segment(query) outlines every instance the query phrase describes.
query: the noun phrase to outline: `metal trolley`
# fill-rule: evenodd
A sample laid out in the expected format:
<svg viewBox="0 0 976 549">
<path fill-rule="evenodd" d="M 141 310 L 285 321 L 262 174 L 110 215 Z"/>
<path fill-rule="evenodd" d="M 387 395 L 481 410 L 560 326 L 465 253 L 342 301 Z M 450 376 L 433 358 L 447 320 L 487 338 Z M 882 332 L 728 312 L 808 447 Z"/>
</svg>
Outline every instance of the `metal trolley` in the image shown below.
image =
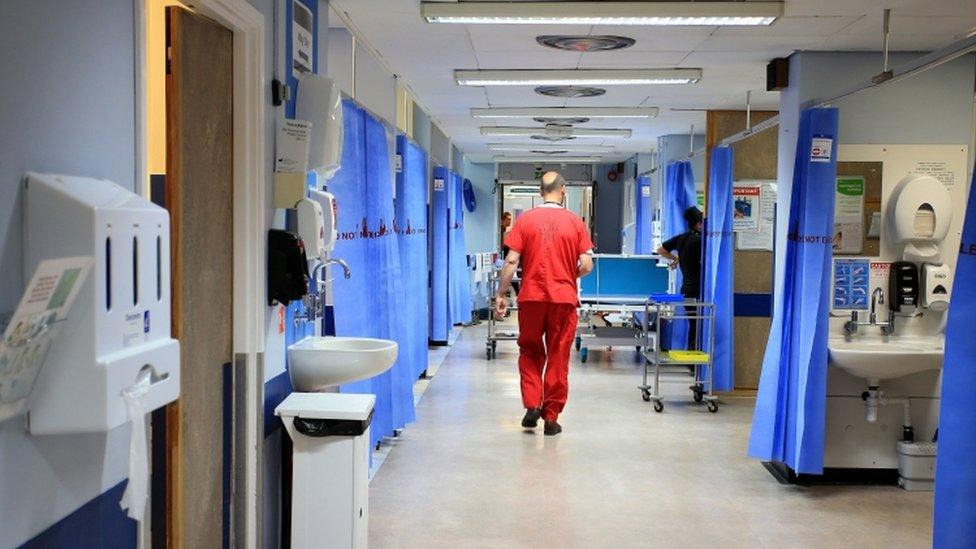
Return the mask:
<svg viewBox="0 0 976 549">
<path fill-rule="evenodd" d="M 718 412 L 718 397 L 713 394 L 714 360 L 714 336 L 715 304 L 692 299 L 684 300 L 659 300 L 652 298 L 646 301 L 642 321 L 644 365 L 643 374 L 643 384 L 639 386 L 644 401 L 653 401 L 654 411 L 660 413 L 664 408 L 664 399 L 660 393 L 660 375 L 662 366 L 685 366 L 693 368 L 694 380 L 691 386 L 693 400 L 697 403 L 706 403 L 709 412 L 714 413 Z M 689 342 L 689 350 L 662 351 L 660 345 L 661 321 L 682 320 L 697 321 L 697 341 Z M 653 368 L 653 384 L 647 383 L 650 368 Z"/>
<path fill-rule="evenodd" d="M 497 344 L 498 341 L 514 341 L 518 339 L 519 334 L 516 326 L 505 326 L 504 331 L 499 325 L 494 313 L 494 305 L 493 300 L 497 293 L 500 281 L 500 269 L 493 269 L 488 278 L 488 285 L 489 307 L 487 323 L 486 352 L 486 358 L 490 360 L 496 356 Z M 518 311 L 517 300 L 515 304 L 508 307 L 508 311 Z M 512 282 L 519 282 L 519 278 L 515 277 Z"/>
</svg>

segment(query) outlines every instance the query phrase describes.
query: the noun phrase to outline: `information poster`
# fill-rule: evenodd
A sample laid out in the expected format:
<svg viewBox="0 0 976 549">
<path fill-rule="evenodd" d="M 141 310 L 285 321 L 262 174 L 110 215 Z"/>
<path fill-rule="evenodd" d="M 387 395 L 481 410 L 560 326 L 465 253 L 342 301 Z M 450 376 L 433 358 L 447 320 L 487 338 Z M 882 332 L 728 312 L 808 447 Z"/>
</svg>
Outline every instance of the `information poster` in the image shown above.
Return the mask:
<svg viewBox="0 0 976 549">
<path fill-rule="evenodd" d="M 755 181 L 747 183 L 761 188 L 760 205 L 760 217 L 757 231 L 741 231 L 736 233 L 736 249 L 741 250 L 772 251 L 774 242 L 775 220 L 777 192 L 777 185 L 775 181 Z"/>
<path fill-rule="evenodd" d="M 762 201 L 762 187 L 754 184 L 736 184 L 733 188 L 733 231 L 738 232 L 758 232 L 760 228 Z"/>
<path fill-rule="evenodd" d="M 836 180 L 834 223 L 834 236 L 833 249 L 835 253 L 846 254 L 859 254 L 863 252 L 865 179 L 859 176 L 840 176 Z"/>
<path fill-rule="evenodd" d="M 835 258 L 834 262 L 833 285 L 833 309 L 845 309 L 864 310 L 868 308 L 871 277 L 870 259 L 865 258 Z"/>
<path fill-rule="evenodd" d="M 23 413 L 27 410 L 28 400 L 50 344 L 56 335 L 59 322 L 65 319 L 77 294 L 88 275 L 92 262 L 89 256 L 42 261 L 34 274 L 0 341 L 0 421 Z"/>
</svg>

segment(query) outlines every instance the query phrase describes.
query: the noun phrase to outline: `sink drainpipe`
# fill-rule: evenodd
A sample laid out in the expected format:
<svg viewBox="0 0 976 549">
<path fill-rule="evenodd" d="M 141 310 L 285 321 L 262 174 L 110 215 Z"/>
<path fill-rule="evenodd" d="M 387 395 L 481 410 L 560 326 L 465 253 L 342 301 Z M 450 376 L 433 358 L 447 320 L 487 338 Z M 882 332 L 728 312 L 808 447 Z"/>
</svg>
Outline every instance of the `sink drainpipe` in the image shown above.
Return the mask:
<svg viewBox="0 0 976 549">
<path fill-rule="evenodd" d="M 910 399 L 906 397 L 889 397 L 875 385 L 869 385 L 868 390 L 862 393 L 862 398 L 865 402 L 865 418 L 868 423 L 875 423 L 877 420 L 879 407 L 890 405 L 902 405 L 904 410 L 903 429 L 903 435 L 902 440 L 909 442 L 914 442 L 914 431 L 911 416 L 911 412 Z"/>
</svg>

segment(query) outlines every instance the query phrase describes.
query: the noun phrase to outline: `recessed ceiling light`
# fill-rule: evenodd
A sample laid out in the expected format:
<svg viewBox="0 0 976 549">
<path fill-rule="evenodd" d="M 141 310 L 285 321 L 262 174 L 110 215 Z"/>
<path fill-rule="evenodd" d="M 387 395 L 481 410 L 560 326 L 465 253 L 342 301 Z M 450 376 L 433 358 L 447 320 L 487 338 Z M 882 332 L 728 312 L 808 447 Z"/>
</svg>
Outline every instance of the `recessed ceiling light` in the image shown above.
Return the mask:
<svg viewBox="0 0 976 549">
<path fill-rule="evenodd" d="M 429 23 L 480 24 L 555 24 L 580 25 L 712 26 L 727 26 L 737 25 L 762 26 L 769 25 L 784 13 L 784 1 L 713 2 L 683 2 L 615 1 L 597 2 L 591 1 L 569 2 L 507 2 L 467 1 L 463 2 L 421 2 L 421 14 Z"/>
<path fill-rule="evenodd" d="M 603 88 L 580 86 L 537 86 L 534 91 L 538 94 L 551 97 L 570 98 L 575 98 L 598 97 L 606 94 L 607 90 Z"/>
<path fill-rule="evenodd" d="M 539 155 L 517 156 L 494 156 L 492 161 L 499 162 L 524 163 L 562 163 L 599 163 L 602 157 L 584 156 L 543 156 Z"/>
<path fill-rule="evenodd" d="M 562 152 L 585 153 L 605 153 L 614 151 L 613 146 L 597 145 L 569 144 L 550 145 L 540 144 L 526 144 L 516 143 L 512 144 L 500 143 L 492 143 L 487 145 L 488 150 L 503 152 L 531 152 L 535 153 L 540 152 L 550 153 L 562 151 Z"/>
<path fill-rule="evenodd" d="M 552 125 L 544 128 L 520 127 L 481 127 L 481 134 L 486 136 L 509 137 L 553 137 L 557 138 L 572 137 L 608 137 L 630 138 L 632 134 L 631 129 L 576 128 Z"/>
<path fill-rule="evenodd" d="M 659 110 L 655 107 L 639 108 L 607 107 L 516 107 L 514 108 L 471 108 L 471 116 L 475 118 L 524 118 L 547 117 L 557 118 L 576 117 L 599 118 L 652 118 L 657 116 Z"/>
<path fill-rule="evenodd" d="M 557 69 L 522 70 L 455 70 L 455 79 L 457 84 L 463 86 L 549 86 L 570 85 L 587 86 L 628 85 L 683 84 L 691 84 L 699 82 L 702 76 L 702 70 L 698 68 L 684 68 L 682 69 L 573 69 L 569 70 Z"/>
<path fill-rule="evenodd" d="M 544 46 L 555 49 L 579 52 L 593 52 L 617 50 L 633 46 L 636 42 L 633 38 L 609 35 L 589 36 L 548 35 L 536 36 L 537 43 Z"/>
</svg>

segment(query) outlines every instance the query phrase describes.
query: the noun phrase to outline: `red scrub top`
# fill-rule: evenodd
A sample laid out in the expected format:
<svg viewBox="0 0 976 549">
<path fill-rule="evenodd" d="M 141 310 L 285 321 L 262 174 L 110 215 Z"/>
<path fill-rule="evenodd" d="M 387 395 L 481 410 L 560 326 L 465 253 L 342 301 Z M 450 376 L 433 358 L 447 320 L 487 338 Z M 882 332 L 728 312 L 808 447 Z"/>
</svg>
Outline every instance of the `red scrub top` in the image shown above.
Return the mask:
<svg viewBox="0 0 976 549">
<path fill-rule="evenodd" d="M 561 207 L 548 207 L 544 206 L 531 209 L 519 216 L 505 240 L 505 245 L 520 254 L 522 271 L 521 288 L 518 294 L 518 302 L 545 302 L 578 305 L 577 274 L 579 256 L 589 252 L 593 247 L 586 225 L 577 215 Z"/>
</svg>

